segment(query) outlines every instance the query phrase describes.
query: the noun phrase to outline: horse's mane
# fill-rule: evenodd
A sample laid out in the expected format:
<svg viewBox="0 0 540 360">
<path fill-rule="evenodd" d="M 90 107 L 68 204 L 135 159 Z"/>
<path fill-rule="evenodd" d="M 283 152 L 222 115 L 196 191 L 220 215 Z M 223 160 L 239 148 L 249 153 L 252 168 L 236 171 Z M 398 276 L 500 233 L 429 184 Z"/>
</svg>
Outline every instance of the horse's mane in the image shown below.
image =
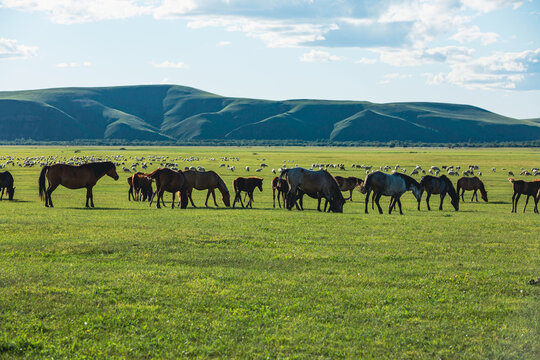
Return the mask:
<svg viewBox="0 0 540 360">
<path fill-rule="evenodd" d="M 422 187 L 421 186 L 420 183 L 410 176 L 397 172 L 396 172 L 392 175 L 397 175 L 401 177 L 405 182 L 406 183 L 406 187 L 409 188 L 411 184 L 412 184 L 418 188 Z"/>
</svg>

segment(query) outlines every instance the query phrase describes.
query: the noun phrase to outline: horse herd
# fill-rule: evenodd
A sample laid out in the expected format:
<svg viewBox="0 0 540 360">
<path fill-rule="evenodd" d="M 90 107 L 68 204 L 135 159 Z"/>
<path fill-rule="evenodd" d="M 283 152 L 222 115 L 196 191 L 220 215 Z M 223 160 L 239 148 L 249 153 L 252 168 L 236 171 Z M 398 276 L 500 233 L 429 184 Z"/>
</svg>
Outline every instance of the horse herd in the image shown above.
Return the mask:
<svg viewBox="0 0 540 360">
<path fill-rule="evenodd" d="M 273 202 L 274 209 L 277 200 L 279 206 L 290 210 L 294 207 L 303 211 L 303 196 L 307 195 L 318 200 L 318 210 L 321 211 L 321 201 L 325 199 L 324 211 L 341 213 L 347 200 L 352 200 L 353 190 L 358 188 L 365 196 L 365 212 L 368 213 L 369 198 L 372 193 L 372 209 L 377 205 L 379 213 L 383 213 L 379 200 L 383 196 L 390 196 L 389 213 L 397 206 L 402 215 L 401 197 L 406 191 L 411 191 L 417 201 L 419 211 L 422 195 L 425 191 L 427 208 L 431 210 L 429 201 L 432 194 L 440 195 L 439 210 L 442 210 L 444 198 L 448 194 L 453 207 L 458 212 L 460 196 L 464 202 L 464 191 L 474 191 L 471 200 L 478 199 L 478 190 L 483 201 L 488 201 L 487 193 L 481 180 L 477 177 L 462 177 L 457 182 L 457 191 L 448 176 L 442 175 L 438 177 L 429 175 L 423 176 L 419 182 L 410 176 L 399 172 L 388 174 L 381 171 L 369 172 L 364 180 L 354 177 L 333 176 L 326 170 L 316 171 L 297 167 L 284 170 L 272 180 Z M 176 194 L 180 208 L 187 208 L 189 203 L 195 207 L 192 197 L 193 190 L 207 190 L 206 207 L 211 194 L 216 207 L 215 188 L 220 191 L 224 205 L 230 207 L 230 195 L 226 184 L 216 172 L 191 170 L 178 171 L 167 168 L 160 168 L 150 173 L 136 172 L 127 179 L 129 186 L 128 199 L 149 201 L 151 206 L 155 199 L 157 208 L 165 204 L 163 198 L 165 192 L 173 193 L 171 206 L 173 209 Z M 115 180 L 119 179 L 114 162 L 105 161 L 89 163 L 77 166 L 62 164 L 47 165 L 42 168 L 38 181 L 39 196 L 45 201 L 45 207 L 53 207 L 51 194 L 60 185 L 73 189 L 87 188 L 86 207 L 94 207 L 92 187 L 106 174 Z M 237 202 L 244 208 L 244 200 L 249 199 L 245 206 L 249 208 L 253 206 L 255 188 L 262 192 L 262 177 L 237 177 L 233 182 L 233 188 L 235 195 L 232 205 L 233 209 Z M 524 212 L 531 196 L 535 203 L 534 213 L 538 213 L 538 203 L 540 199 L 540 179 L 529 182 L 510 178 L 514 192 L 512 199 L 512 212 L 517 212 L 517 204 L 521 195 L 527 195 Z M 0 173 L 0 201 L 6 190 L 10 201 L 13 199 L 15 189 L 13 176 L 8 171 Z M 341 193 L 349 191 L 349 197 L 345 199 Z M 242 192 L 246 193 L 243 201 Z M 49 184 L 46 189 L 46 178 Z M 157 186 L 154 192 L 153 183 Z"/>
</svg>

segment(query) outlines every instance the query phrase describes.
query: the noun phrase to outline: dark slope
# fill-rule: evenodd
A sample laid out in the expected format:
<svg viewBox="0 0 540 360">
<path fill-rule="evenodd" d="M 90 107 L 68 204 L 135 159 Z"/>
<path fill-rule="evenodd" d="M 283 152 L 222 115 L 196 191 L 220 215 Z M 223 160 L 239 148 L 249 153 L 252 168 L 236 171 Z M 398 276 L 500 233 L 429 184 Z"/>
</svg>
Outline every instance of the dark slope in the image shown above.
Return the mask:
<svg viewBox="0 0 540 360">
<path fill-rule="evenodd" d="M 0 140 L 12 140 L 22 138 L 37 140 L 115 139 L 154 141 L 184 139 L 279 139 L 351 141 L 387 141 L 396 140 L 416 142 L 464 142 L 519 141 L 536 140 L 540 138 L 540 119 L 519 120 L 506 117 L 472 106 L 440 103 L 403 103 L 375 104 L 367 102 L 306 100 L 272 101 L 224 97 L 188 87 L 168 85 L 93 88 L 65 88 L 10 92 L 0 92 Z"/>
</svg>

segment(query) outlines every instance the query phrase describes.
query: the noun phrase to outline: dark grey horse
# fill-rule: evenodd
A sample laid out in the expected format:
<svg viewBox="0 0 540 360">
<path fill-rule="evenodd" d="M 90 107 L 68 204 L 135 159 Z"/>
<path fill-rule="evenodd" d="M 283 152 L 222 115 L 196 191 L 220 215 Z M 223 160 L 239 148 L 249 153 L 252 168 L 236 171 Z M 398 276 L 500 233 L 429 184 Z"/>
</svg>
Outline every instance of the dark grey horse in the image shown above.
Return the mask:
<svg viewBox="0 0 540 360">
<path fill-rule="evenodd" d="M 318 171 L 314 171 L 302 168 L 285 169 L 281 174 L 280 178 L 286 177 L 290 189 L 287 195 L 287 207 L 290 211 L 296 202 L 299 190 L 307 194 L 316 194 L 318 199 L 324 198 L 330 203 L 330 211 L 342 213 L 345 200 L 335 179 L 326 171 L 322 170 Z"/>
<path fill-rule="evenodd" d="M 399 173 L 395 173 L 391 175 L 378 171 L 376 171 L 367 175 L 365 180 L 361 187 L 361 192 L 366 194 L 365 205 L 365 213 L 368 213 L 369 196 L 371 191 L 374 191 L 375 202 L 381 215 L 383 212 L 379 202 L 381 195 L 391 196 L 391 200 L 389 206 L 389 215 L 397 202 L 400 212 L 403 215 L 400 198 L 406 191 L 411 190 L 419 204 L 422 196 L 422 188 L 418 182 L 409 176 Z"/>
</svg>

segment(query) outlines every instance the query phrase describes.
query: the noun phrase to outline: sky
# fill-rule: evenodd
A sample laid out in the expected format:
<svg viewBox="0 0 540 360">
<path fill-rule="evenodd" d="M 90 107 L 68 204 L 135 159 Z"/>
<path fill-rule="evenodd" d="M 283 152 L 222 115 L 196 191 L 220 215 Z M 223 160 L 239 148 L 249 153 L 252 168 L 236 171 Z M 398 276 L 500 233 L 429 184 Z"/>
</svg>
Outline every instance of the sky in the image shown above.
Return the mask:
<svg viewBox="0 0 540 360">
<path fill-rule="evenodd" d="M 540 0 L 263 0 L 0 0 L 0 91 L 62 87 L 173 84 L 189 86 L 225 96 L 278 100 L 309 99 L 361 100 L 381 103 L 411 101 L 443 102 L 474 105 L 507 116 L 518 118 L 540 118 Z"/>
</svg>

